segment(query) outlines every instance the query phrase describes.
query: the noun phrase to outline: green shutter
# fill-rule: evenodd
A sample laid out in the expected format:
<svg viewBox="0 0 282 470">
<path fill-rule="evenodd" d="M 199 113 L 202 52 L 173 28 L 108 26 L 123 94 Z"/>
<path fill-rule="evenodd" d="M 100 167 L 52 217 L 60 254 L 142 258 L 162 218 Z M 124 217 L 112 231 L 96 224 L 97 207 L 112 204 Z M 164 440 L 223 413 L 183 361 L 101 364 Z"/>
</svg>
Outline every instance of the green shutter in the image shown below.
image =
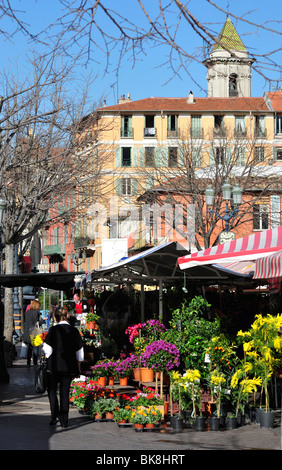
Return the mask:
<svg viewBox="0 0 282 470">
<path fill-rule="evenodd" d="M 212 146 L 209 150 L 209 163 L 210 167 L 211 165 L 215 165 L 215 162 L 214 149 Z"/>
<path fill-rule="evenodd" d="M 120 178 L 119 177 L 116 181 L 116 192 L 117 196 L 121 196 L 122 194 L 122 179 Z"/>
<path fill-rule="evenodd" d="M 137 147 L 133 147 L 132 152 L 132 167 L 138 167 L 138 149 Z"/>
<path fill-rule="evenodd" d="M 117 147 L 116 150 L 116 167 L 120 167 L 122 166 L 121 163 L 121 148 Z"/>
<path fill-rule="evenodd" d="M 178 149 L 178 153 L 179 159 L 178 157 L 179 166 L 184 166 L 185 164 L 185 149 L 183 147 L 179 147 Z"/>
<path fill-rule="evenodd" d="M 162 165 L 162 149 L 159 147 L 157 147 L 156 150 L 156 165 L 157 167 L 161 167 Z"/>
<path fill-rule="evenodd" d="M 140 147 L 139 150 L 139 165 L 140 167 L 144 167 L 145 165 L 145 151 L 144 147 Z"/>
<path fill-rule="evenodd" d="M 132 191 L 132 195 L 135 196 L 137 195 L 138 191 L 137 179 L 133 178 L 131 179 Z"/>
</svg>

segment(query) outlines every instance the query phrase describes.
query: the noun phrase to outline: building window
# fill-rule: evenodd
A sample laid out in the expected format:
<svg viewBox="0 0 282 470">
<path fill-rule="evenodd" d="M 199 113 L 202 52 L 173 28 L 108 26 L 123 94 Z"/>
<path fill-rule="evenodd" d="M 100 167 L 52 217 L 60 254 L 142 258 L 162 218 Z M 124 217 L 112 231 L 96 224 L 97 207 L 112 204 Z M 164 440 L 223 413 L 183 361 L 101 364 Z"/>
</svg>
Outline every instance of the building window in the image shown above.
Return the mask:
<svg viewBox="0 0 282 470">
<path fill-rule="evenodd" d="M 193 115 L 195 116 L 191 116 L 191 137 L 194 138 L 201 138 L 202 136 L 201 120 L 201 116 L 199 115 Z"/>
<path fill-rule="evenodd" d="M 238 95 L 237 74 L 230 74 L 229 79 L 229 95 L 230 97 L 234 97 L 238 96 Z"/>
<path fill-rule="evenodd" d="M 265 158 L 265 156 L 264 147 L 255 147 L 255 161 L 258 162 L 263 162 Z"/>
<path fill-rule="evenodd" d="M 215 158 L 216 164 L 220 165 L 224 165 L 225 163 L 225 148 L 223 147 L 217 147 L 213 150 L 215 150 Z"/>
<path fill-rule="evenodd" d="M 242 136 L 246 135 L 245 120 L 245 116 L 235 116 L 235 135 L 238 136 Z"/>
<path fill-rule="evenodd" d="M 255 137 L 259 137 L 258 138 L 262 137 L 266 137 L 265 122 L 265 117 L 263 116 L 255 116 Z"/>
<path fill-rule="evenodd" d="M 155 164 L 155 148 L 153 147 L 145 147 L 145 166 L 147 167 L 154 166 Z"/>
<path fill-rule="evenodd" d="M 281 161 L 282 159 L 282 148 L 277 148 L 276 151 L 276 159 Z"/>
<path fill-rule="evenodd" d="M 217 137 L 221 137 L 225 135 L 224 118 L 224 116 L 222 115 L 215 115 L 214 118 L 214 136 Z"/>
<path fill-rule="evenodd" d="M 132 124 L 132 116 L 128 115 L 124 115 L 126 116 L 121 116 L 121 137 L 125 137 L 129 138 L 133 137 Z"/>
<path fill-rule="evenodd" d="M 167 128 L 167 137 L 177 137 L 178 135 L 178 116 L 176 115 L 168 115 Z"/>
<path fill-rule="evenodd" d="M 277 117 L 276 115 L 276 125 L 275 130 L 276 134 L 282 134 L 282 115 L 278 115 Z"/>
<path fill-rule="evenodd" d="M 156 131 L 154 123 L 154 115 L 145 115 L 145 123 L 144 136 L 147 137 L 152 137 L 156 136 Z"/>
<path fill-rule="evenodd" d="M 122 166 L 131 166 L 131 148 L 129 147 L 122 147 Z"/>
<path fill-rule="evenodd" d="M 121 195 L 124 196 L 131 196 L 132 194 L 132 182 L 131 178 L 123 178 L 121 182 Z"/>
<path fill-rule="evenodd" d="M 253 230 L 265 230 L 269 228 L 269 208 L 268 204 L 255 204 L 253 208 Z"/>
<path fill-rule="evenodd" d="M 171 167 L 177 167 L 178 165 L 178 151 L 177 147 L 169 147 L 168 150 L 168 166 Z"/>
</svg>

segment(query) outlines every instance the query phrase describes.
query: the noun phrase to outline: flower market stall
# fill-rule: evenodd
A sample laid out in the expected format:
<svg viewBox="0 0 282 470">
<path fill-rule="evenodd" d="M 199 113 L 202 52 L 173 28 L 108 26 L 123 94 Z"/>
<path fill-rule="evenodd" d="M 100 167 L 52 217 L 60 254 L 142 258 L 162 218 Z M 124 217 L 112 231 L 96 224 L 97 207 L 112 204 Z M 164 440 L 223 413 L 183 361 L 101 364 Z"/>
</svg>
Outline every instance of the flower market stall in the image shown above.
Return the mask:
<svg viewBox="0 0 282 470">
<path fill-rule="evenodd" d="M 219 320 L 208 321 L 204 313 L 209 304 L 201 297 L 196 297 L 172 313 L 172 318 L 167 327 L 158 320 L 153 319 L 127 327 L 126 331 L 132 350 L 119 358 L 106 358 L 99 360 L 81 380 L 74 380 L 71 388 L 70 399 L 74 405 L 90 419 L 98 421 L 111 420 L 119 426 L 129 426 L 137 430 L 146 430 L 147 425 L 156 432 L 165 425 L 174 432 L 181 432 L 186 426 L 200 431 L 226 429 L 242 426 L 260 416 L 260 427 L 273 427 L 273 413 L 270 402 L 269 385 L 272 374 L 281 363 L 282 338 L 280 331 L 282 324 L 282 315 L 256 315 L 253 323 L 247 332 L 239 331 L 232 340 L 221 331 Z M 139 380 L 134 380 L 134 373 L 138 368 L 142 372 L 145 368 L 152 371 L 153 382 L 145 382 L 140 375 Z M 163 393 L 162 381 L 165 374 L 167 382 L 167 393 Z M 119 380 L 128 379 L 127 385 Z M 272 422 L 266 420 L 268 413 Z"/>
</svg>

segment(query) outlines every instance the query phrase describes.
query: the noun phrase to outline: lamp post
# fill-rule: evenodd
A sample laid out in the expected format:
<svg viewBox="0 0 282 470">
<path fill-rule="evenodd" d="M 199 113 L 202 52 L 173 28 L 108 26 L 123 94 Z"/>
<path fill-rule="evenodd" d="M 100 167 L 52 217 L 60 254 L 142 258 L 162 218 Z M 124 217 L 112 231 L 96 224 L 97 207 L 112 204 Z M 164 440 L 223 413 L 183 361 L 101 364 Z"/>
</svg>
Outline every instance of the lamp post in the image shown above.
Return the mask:
<svg viewBox="0 0 282 470">
<path fill-rule="evenodd" d="M 0 383 L 9 383 L 9 375 L 7 371 L 6 361 L 5 359 L 4 342 L 5 338 L 4 333 L 4 307 L 2 303 L 2 299 L 0 299 L 1 304 L 0 315 Z M 2 223 L 3 219 L 4 211 L 6 207 L 6 202 L 2 199 L 0 199 L 0 246 L 1 258 L 0 273 L 2 273 L 2 252 L 5 246 L 2 242 Z"/>
<path fill-rule="evenodd" d="M 87 255 L 86 257 L 86 252 L 84 249 L 82 252 L 82 257 L 80 254 L 80 250 L 73 252 L 70 255 L 70 257 L 73 263 L 76 267 L 78 272 L 78 267 L 85 262 Z"/>
<path fill-rule="evenodd" d="M 219 238 L 221 243 L 235 239 L 235 235 L 234 232 L 230 231 L 230 220 L 238 214 L 239 210 L 239 206 L 242 201 L 242 190 L 237 184 L 234 188 L 226 181 L 222 187 L 222 194 L 225 201 L 225 208 L 224 215 L 219 214 L 217 211 L 213 211 L 209 206 L 213 206 L 215 195 L 215 193 L 212 187 L 210 186 L 206 189 L 205 194 L 206 203 L 208 207 L 207 212 L 210 213 L 215 213 L 217 217 L 225 222 L 225 228 L 220 234 Z M 229 209 L 229 203 L 233 197 L 234 208 Z"/>
</svg>

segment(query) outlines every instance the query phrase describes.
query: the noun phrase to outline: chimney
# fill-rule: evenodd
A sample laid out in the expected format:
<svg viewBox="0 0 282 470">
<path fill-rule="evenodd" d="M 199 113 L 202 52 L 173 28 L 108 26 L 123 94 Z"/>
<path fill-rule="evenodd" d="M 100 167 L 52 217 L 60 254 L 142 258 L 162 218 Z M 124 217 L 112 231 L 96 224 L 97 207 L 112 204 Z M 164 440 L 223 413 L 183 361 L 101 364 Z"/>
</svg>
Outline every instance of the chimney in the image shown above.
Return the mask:
<svg viewBox="0 0 282 470">
<path fill-rule="evenodd" d="M 118 104 L 127 103 L 125 102 L 130 102 L 131 100 L 130 93 L 127 93 L 127 94 L 126 98 L 125 95 L 121 95 L 118 101 Z"/>
<path fill-rule="evenodd" d="M 194 104 L 195 102 L 194 98 L 193 93 L 191 90 L 188 96 L 187 103 L 190 104 Z"/>
</svg>

